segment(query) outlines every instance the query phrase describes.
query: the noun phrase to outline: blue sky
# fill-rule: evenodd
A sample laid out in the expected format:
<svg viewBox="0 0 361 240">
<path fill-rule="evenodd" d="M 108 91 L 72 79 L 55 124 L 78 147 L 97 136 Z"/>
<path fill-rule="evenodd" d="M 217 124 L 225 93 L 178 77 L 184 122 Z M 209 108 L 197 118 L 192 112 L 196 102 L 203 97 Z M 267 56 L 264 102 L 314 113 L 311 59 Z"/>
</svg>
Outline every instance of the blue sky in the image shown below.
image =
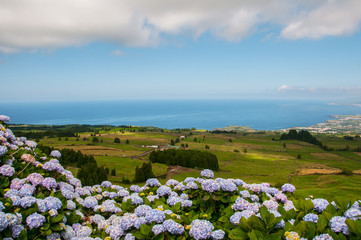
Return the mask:
<svg viewBox="0 0 361 240">
<path fill-rule="evenodd" d="M 150 1 L 146 4 L 141 1 L 90 0 L 86 1 L 54 1 L 41 5 L 39 0 L 15 1 L 5 0 L 0 3 L 0 75 L 1 90 L 0 101 L 54 101 L 136 99 L 158 99 L 267 98 L 326 99 L 332 101 L 361 102 L 361 35 L 360 31 L 361 11 L 360 1 L 293 1 L 272 0 L 266 1 L 236 1 L 228 0 L 219 5 L 218 1 L 197 1 L 191 4 L 184 1 L 175 1 L 171 4 L 164 0 Z"/>
</svg>

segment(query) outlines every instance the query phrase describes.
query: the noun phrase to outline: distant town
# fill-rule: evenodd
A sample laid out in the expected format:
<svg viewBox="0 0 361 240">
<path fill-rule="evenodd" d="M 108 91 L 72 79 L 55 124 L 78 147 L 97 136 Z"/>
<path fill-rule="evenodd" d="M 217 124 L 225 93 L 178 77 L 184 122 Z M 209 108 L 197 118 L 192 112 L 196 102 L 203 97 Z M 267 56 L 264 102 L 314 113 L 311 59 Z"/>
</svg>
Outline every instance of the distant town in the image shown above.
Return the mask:
<svg viewBox="0 0 361 240">
<path fill-rule="evenodd" d="M 361 133 L 361 114 L 356 114 L 358 115 L 332 115 L 332 117 L 336 119 L 327 120 L 325 123 L 319 123 L 315 125 L 308 127 L 297 127 L 289 128 L 292 129 L 299 129 L 308 130 L 309 132 L 318 133 L 327 133 L 334 134 L 341 133 L 352 134 Z M 284 129 L 282 130 L 284 131 L 288 131 L 289 129 Z"/>
<path fill-rule="evenodd" d="M 286 129 L 277 130 L 277 131 L 286 132 L 292 129 L 305 130 L 314 133 L 341 134 L 361 134 L 361 113 L 356 115 L 330 115 L 335 119 L 328 120 L 324 123 L 319 123 L 315 125 L 307 127 L 294 127 Z M 256 132 L 258 131 L 250 127 L 242 126 L 226 126 L 228 127 L 214 129 L 214 131 L 237 132 Z"/>
</svg>

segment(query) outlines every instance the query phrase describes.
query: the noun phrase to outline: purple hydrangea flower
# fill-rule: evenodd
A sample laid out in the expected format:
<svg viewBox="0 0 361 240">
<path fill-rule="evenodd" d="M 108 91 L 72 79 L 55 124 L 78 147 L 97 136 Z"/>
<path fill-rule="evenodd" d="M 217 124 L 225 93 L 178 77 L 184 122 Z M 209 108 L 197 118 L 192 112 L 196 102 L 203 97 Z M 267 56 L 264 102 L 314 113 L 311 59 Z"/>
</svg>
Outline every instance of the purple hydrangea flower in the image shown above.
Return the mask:
<svg viewBox="0 0 361 240">
<path fill-rule="evenodd" d="M 237 190 L 238 189 L 236 185 L 231 181 L 226 180 L 222 180 L 221 182 L 220 180 L 221 189 L 224 191 L 232 192 Z"/>
<path fill-rule="evenodd" d="M 186 184 L 186 189 L 190 189 L 197 190 L 198 189 L 198 185 L 194 182 L 190 182 Z"/>
<path fill-rule="evenodd" d="M 211 222 L 210 222 L 206 220 L 202 220 L 196 219 L 197 220 L 193 220 L 191 224 L 191 228 L 189 232 L 190 236 L 197 240 L 203 239 L 207 239 L 211 236 L 212 230 L 213 232 L 214 227 Z"/>
<path fill-rule="evenodd" d="M 151 223 L 152 222 L 162 223 L 165 219 L 165 215 L 163 211 L 157 209 L 153 209 L 149 211 L 148 211 L 145 216 L 147 222 Z"/>
<path fill-rule="evenodd" d="M 202 185 L 202 189 L 206 191 L 211 193 L 217 191 L 221 190 L 220 189 L 220 184 L 214 180 L 210 179 L 206 179 L 208 180 L 203 181 Z"/>
<path fill-rule="evenodd" d="M 241 217 L 243 217 L 247 219 L 251 216 L 256 214 L 254 213 L 256 212 L 249 210 L 244 210 L 241 212 L 235 212 L 230 218 L 230 222 L 234 224 L 239 224 Z"/>
<path fill-rule="evenodd" d="M 37 199 L 38 211 L 42 213 L 48 211 L 48 209 L 44 200 L 42 199 Z"/>
<path fill-rule="evenodd" d="M 61 156 L 61 155 L 60 151 L 56 150 L 53 150 L 50 154 L 51 157 L 58 158 L 58 160 Z"/>
<path fill-rule="evenodd" d="M 336 217 L 332 217 L 329 223 L 329 225 L 332 231 L 336 233 L 342 232 L 343 234 L 348 235 L 349 233 L 348 227 L 347 226 L 345 222 L 346 221 L 346 217 L 334 216 Z"/>
<path fill-rule="evenodd" d="M 4 212 L 0 212 L 0 232 L 1 232 L 8 227 L 8 223 L 6 215 Z"/>
<path fill-rule="evenodd" d="M 357 220 L 361 219 L 361 209 L 355 207 L 351 207 L 351 208 L 347 210 L 344 214 L 345 217 L 355 221 L 356 220 Z"/>
<path fill-rule="evenodd" d="M 6 164 L 0 167 L 0 174 L 4 176 L 10 177 L 14 175 L 15 171 L 16 170 L 12 167 Z M 1 154 L 1 148 L 0 150 L 0 156 Z"/>
<path fill-rule="evenodd" d="M 280 192 L 276 194 L 275 197 L 276 200 L 281 202 L 284 203 L 287 201 L 287 196 L 284 194 Z"/>
<path fill-rule="evenodd" d="M 10 122 L 10 117 L 9 117 L 5 115 L 0 115 L 0 121 L 5 122 Z"/>
<path fill-rule="evenodd" d="M 166 195 L 170 195 L 171 191 L 171 188 L 167 186 L 162 186 L 158 188 L 157 191 L 157 195 L 161 197 Z"/>
<path fill-rule="evenodd" d="M 89 196 L 85 198 L 83 204 L 84 207 L 89 208 L 93 208 L 98 205 L 98 200 L 96 198 L 92 196 Z"/>
<path fill-rule="evenodd" d="M 125 236 L 124 240 L 135 240 L 135 238 L 131 233 L 127 233 Z"/>
<path fill-rule="evenodd" d="M 0 156 L 2 156 L 8 151 L 7 147 L 3 146 L 0 146 Z"/>
<path fill-rule="evenodd" d="M 22 208 L 27 208 L 29 207 L 37 201 L 35 197 L 29 196 L 27 196 L 20 199 L 20 204 Z"/>
<path fill-rule="evenodd" d="M 12 233 L 12 237 L 15 239 L 19 237 L 20 233 L 24 230 L 24 226 L 20 224 L 15 224 L 17 225 L 12 225 L 11 228 Z"/>
<path fill-rule="evenodd" d="M 30 215 L 26 218 L 27 227 L 28 226 L 30 230 L 32 229 L 41 227 L 46 221 L 46 218 L 43 216 L 37 213 L 34 213 Z"/>
<path fill-rule="evenodd" d="M 139 217 L 144 217 L 148 211 L 152 210 L 152 208 L 150 206 L 146 205 L 141 205 L 137 207 L 134 211 L 135 214 Z"/>
<path fill-rule="evenodd" d="M 165 230 L 162 224 L 157 224 L 152 227 L 152 232 L 155 234 L 153 235 L 157 235 L 165 231 Z"/>
<path fill-rule="evenodd" d="M 303 217 L 303 219 L 305 222 L 309 222 L 307 221 L 317 223 L 318 219 L 318 215 L 311 213 L 309 213 Z"/>
<path fill-rule="evenodd" d="M 41 185 L 49 190 L 57 187 L 58 185 L 57 181 L 53 178 L 51 177 L 47 177 L 46 179 L 45 177 L 41 183 Z"/>
<path fill-rule="evenodd" d="M 209 178 L 213 178 L 214 176 L 214 174 L 212 170 L 208 169 L 203 169 L 205 170 L 201 171 L 201 176 L 204 177 Z"/>
<path fill-rule="evenodd" d="M 21 197 L 28 196 L 32 196 L 35 191 L 35 187 L 29 184 L 24 184 L 19 191 L 19 196 Z"/>
<path fill-rule="evenodd" d="M 212 239 L 217 240 L 223 239 L 225 235 L 225 232 L 222 230 L 215 230 L 217 231 L 213 231 L 211 234 Z"/>
<path fill-rule="evenodd" d="M 282 185 L 281 189 L 283 193 L 284 192 L 288 192 L 292 193 L 295 192 L 296 189 L 295 186 L 294 186 L 291 184 L 287 184 L 289 183 Z"/>
<path fill-rule="evenodd" d="M 332 236 L 330 236 L 330 235 L 326 233 L 327 234 L 321 234 L 319 235 L 314 237 L 313 240 L 333 240 Z"/>
<path fill-rule="evenodd" d="M 46 197 L 44 200 L 45 203 L 48 209 L 51 210 L 51 209 L 58 210 L 62 207 L 62 202 L 58 198 L 50 196 L 51 197 Z"/>
<path fill-rule="evenodd" d="M 316 199 L 313 199 L 312 201 L 314 205 L 314 209 L 315 211 L 322 212 L 329 204 L 329 202 L 325 199 L 320 198 Z"/>
<path fill-rule="evenodd" d="M 101 184 L 102 187 L 107 188 L 111 187 L 112 185 L 113 184 L 109 181 L 103 181 Z"/>
<path fill-rule="evenodd" d="M 40 184 L 44 179 L 43 176 L 37 173 L 32 173 L 26 178 L 30 183 L 31 181 L 32 185 L 36 186 Z"/>
<path fill-rule="evenodd" d="M 25 143 L 27 146 L 33 149 L 36 148 L 37 144 L 36 142 L 27 140 Z"/>
<path fill-rule="evenodd" d="M 271 200 L 267 200 L 263 202 L 263 205 L 267 207 L 268 210 L 277 210 L 279 206 L 279 204 L 275 201 Z"/>
<path fill-rule="evenodd" d="M 130 191 L 139 193 L 140 191 L 140 187 L 137 185 L 131 185 L 130 187 Z"/>
<path fill-rule="evenodd" d="M 167 186 L 176 186 L 179 182 L 178 181 L 173 179 L 169 179 L 166 183 Z"/>
<path fill-rule="evenodd" d="M 122 230 L 121 225 L 112 225 L 112 229 L 111 229 L 109 234 L 112 239 L 119 239 L 124 233 L 123 228 Z"/>
<path fill-rule="evenodd" d="M 150 187 L 155 187 L 153 186 L 157 187 L 161 186 L 160 182 L 155 178 L 151 178 L 146 181 L 146 185 Z"/>
<path fill-rule="evenodd" d="M 180 224 L 177 223 L 171 219 L 163 222 L 163 228 L 167 231 L 172 234 L 179 234 L 177 235 L 183 234 L 184 230 L 184 227 Z"/>
</svg>

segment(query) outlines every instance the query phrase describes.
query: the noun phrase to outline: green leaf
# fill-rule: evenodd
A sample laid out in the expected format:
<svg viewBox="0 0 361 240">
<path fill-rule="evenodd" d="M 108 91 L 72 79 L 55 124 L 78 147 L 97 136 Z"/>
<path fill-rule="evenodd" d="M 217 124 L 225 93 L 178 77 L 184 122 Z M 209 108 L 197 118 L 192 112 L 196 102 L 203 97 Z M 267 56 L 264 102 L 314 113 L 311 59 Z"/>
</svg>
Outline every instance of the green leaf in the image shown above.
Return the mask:
<svg viewBox="0 0 361 240">
<path fill-rule="evenodd" d="M 151 231 L 151 227 L 147 225 L 143 224 L 140 226 L 140 231 L 144 236 L 148 236 L 149 235 Z"/>
<path fill-rule="evenodd" d="M 282 237 L 282 233 L 273 233 L 269 235 L 264 239 L 267 240 L 278 240 L 282 238 L 281 235 Z"/>
<path fill-rule="evenodd" d="M 146 237 L 142 234 L 140 234 L 142 233 L 138 231 L 131 234 L 135 237 L 137 238 L 135 239 L 143 239 Z"/>
<path fill-rule="evenodd" d="M 45 231 L 49 229 L 50 225 L 49 223 L 44 223 L 42 227 L 41 226 L 41 230 L 44 230 Z"/>
<path fill-rule="evenodd" d="M 62 214 L 58 214 L 57 216 L 53 217 L 50 218 L 50 223 L 58 223 L 62 222 L 64 215 Z"/>
<path fill-rule="evenodd" d="M 175 204 L 172 209 L 174 213 L 175 212 L 178 212 L 181 208 L 181 202 L 179 202 Z"/>
<path fill-rule="evenodd" d="M 62 227 L 58 224 L 54 225 L 53 225 L 49 228 L 53 231 L 61 231 L 62 229 Z"/>
<path fill-rule="evenodd" d="M 228 236 L 230 239 L 239 240 L 247 239 L 247 235 L 243 230 L 239 229 L 234 229 L 232 230 L 231 230 Z"/>
<path fill-rule="evenodd" d="M 228 222 L 229 220 L 230 219 L 226 216 L 223 216 L 217 220 L 220 222 Z"/>
<path fill-rule="evenodd" d="M 319 218 L 317 222 L 317 231 L 320 233 L 322 233 L 325 228 L 327 227 L 328 223 L 328 222 L 327 218 L 323 215 L 319 215 Z"/>
<path fill-rule="evenodd" d="M 208 201 L 210 199 L 210 195 L 206 195 L 201 199 L 204 201 Z"/>
<path fill-rule="evenodd" d="M 264 237 L 263 233 L 257 230 L 252 230 L 252 232 L 248 233 L 248 237 L 249 236 L 251 240 L 263 240 L 264 238 Z"/>
<path fill-rule="evenodd" d="M 162 233 L 158 235 L 153 238 L 153 240 L 164 240 L 164 233 Z"/>
</svg>

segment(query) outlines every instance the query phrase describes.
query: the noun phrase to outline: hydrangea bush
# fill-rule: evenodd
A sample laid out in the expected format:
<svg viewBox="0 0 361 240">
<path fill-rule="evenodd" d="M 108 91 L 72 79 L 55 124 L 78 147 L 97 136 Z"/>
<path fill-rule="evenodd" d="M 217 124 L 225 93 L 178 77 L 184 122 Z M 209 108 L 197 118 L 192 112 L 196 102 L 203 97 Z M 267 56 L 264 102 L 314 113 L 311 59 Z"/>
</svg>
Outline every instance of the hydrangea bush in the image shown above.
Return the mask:
<svg viewBox="0 0 361 240">
<path fill-rule="evenodd" d="M 199 178 L 187 178 L 181 182 L 170 178 L 164 186 L 156 179 L 148 179 L 144 186 L 133 185 L 128 189 L 105 181 L 99 185 L 85 186 L 60 164 L 61 153 L 55 150 L 47 157 L 36 148 L 36 143 L 23 137 L 17 138 L 5 124 L 11 120 L 8 116 L 0 115 L 0 239 L 67 239 L 71 240 L 86 239 L 123 239 L 127 240 L 138 239 L 152 239 L 156 240 L 169 239 L 288 239 L 361 239 L 361 201 L 349 202 L 341 198 L 331 203 L 324 199 L 296 199 L 294 195 L 295 187 L 290 184 L 284 184 L 279 190 L 266 183 L 258 184 L 248 184 L 240 179 L 230 179 L 214 178 L 214 173 L 207 169 L 202 171 Z"/>
</svg>

